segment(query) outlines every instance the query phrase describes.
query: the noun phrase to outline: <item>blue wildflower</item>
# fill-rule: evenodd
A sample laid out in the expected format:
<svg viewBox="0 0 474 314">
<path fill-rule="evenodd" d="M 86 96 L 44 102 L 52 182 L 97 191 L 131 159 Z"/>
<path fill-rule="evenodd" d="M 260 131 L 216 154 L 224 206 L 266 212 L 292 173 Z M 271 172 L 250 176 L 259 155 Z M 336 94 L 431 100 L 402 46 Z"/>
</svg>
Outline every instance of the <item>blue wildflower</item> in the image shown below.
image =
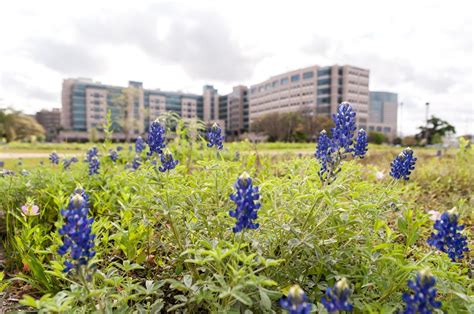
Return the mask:
<svg viewBox="0 0 474 314">
<path fill-rule="evenodd" d="M 168 171 L 175 168 L 176 166 L 179 162 L 178 160 L 174 160 L 171 151 L 168 149 L 166 149 L 160 157 L 162 165 L 163 166 L 159 166 L 159 171 L 163 172 Z"/>
<path fill-rule="evenodd" d="M 321 300 L 322 304 L 324 305 L 328 312 L 345 311 L 352 311 L 353 305 L 349 302 L 348 298 L 350 293 L 349 285 L 347 279 L 343 278 L 336 283 L 333 288 L 327 288 L 325 296 Z"/>
<path fill-rule="evenodd" d="M 99 173 L 100 163 L 99 159 L 97 157 L 93 157 L 89 163 L 89 174 L 90 176 Z"/>
<path fill-rule="evenodd" d="M 109 152 L 109 157 L 112 161 L 113 162 L 115 163 L 118 159 L 119 157 L 117 151 L 116 151 L 112 149 L 110 149 Z"/>
<path fill-rule="evenodd" d="M 220 126 L 216 123 L 214 123 L 207 133 L 207 138 L 208 142 L 207 146 L 211 148 L 211 147 L 215 146 L 215 147 L 220 150 L 223 148 L 223 144 L 224 136 L 220 133 L 222 133 L 222 130 Z"/>
<path fill-rule="evenodd" d="M 72 163 L 74 163 L 78 162 L 78 159 L 74 156 L 69 159 L 65 158 L 63 161 L 63 169 L 68 169 Z"/>
<path fill-rule="evenodd" d="M 90 163 L 93 158 L 98 156 L 98 151 L 97 147 L 93 147 L 89 149 L 86 154 L 86 162 L 88 162 Z"/>
<path fill-rule="evenodd" d="M 61 229 L 58 231 L 61 236 L 63 244 L 58 250 L 58 254 L 65 256 L 69 250 L 71 260 L 66 260 L 65 265 L 64 272 L 68 272 L 73 268 L 78 268 L 83 265 L 87 266 L 91 258 L 95 255 L 95 250 L 93 252 L 95 235 L 91 233 L 92 228 L 93 218 L 88 218 L 88 214 L 89 210 L 88 205 L 88 195 L 81 189 L 76 189 L 72 197 L 71 198 L 67 209 L 62 209 L 61 214 L 64 218 L 64 223 Z"/>
<path fill-rule="evenodd" d="M 5 176 L 14 176 L 15 174 L 15 172 L 11 170 L 7 169 L 2 169 L 0 172 L 0 176 L 4 177 Z"/>
<path fill-rule="evenodd" d="M 366 132 L 364 129 L 359 129 L 357 137 L 354 145 L 353 152 L 353 156 L 356 157 L 364 158 L 366 153 L 368 150 L 368 140 Z"/>
<path fill-rule="evenodd" d="M 117 146 L 116 148 L 117 152 L 119 152 L 123 150 L 123 146 Z"/>
<path fill-rule="evenodd" d="M 132 167 L 135 171 L 136 170 L 141 166 L 142 162 L 142 160 L 140 156 L 137 155 L 133 158 L 132 163 Z"/>
<path fill-rule="evenodd" d="M 141 153 L 145 148 L 146 143 L 145 142 L 142 138 L 141 136 L 138 136 L 135 142 L 135 152 L 137 153 Z"/>
<path fill-rule="evenodd" d="M 237 219 L 235 226 L 233 228 L 234 233 L 240 232 L 244 229 L 256 229 L 260 226 L 258 223 L 254 223 L 253 220 L 257 219 L 257 212 L 261 205 L 260 203 L 256 202 L 260 198 L 258 187 L 253 187 L 252 180 L 247 172 L 244 172 L 237 180 L 234 185 L 236 193 L 230 195 L 230 199 L 237 205 L 235 211 L 229 211 L 229 215 Z"/>
<path fill-rule="evenodd" d="M 155 153 L 161 156 L 163 148 L 165 148 L 165 130 L 163 126 L 157 121 L 154 121 L 150 126 L 149 130 L 148 139 L 148 144 L 150 151 L 148 152 L 148 156 L 152 156 Z"/>
<path fill-rule="evenodd" d="M 408 147 L 401 152 L 393 161 L 391 164 L 391 168 L 390 175 L 391 176 L 396 179 L 400 179 L 409 180 L 410 172 L 415 169 L 415 165 L 417 158 L 415 158 L 413 154 L 413 150 Z"/>
<path fill-rule="evenodd" d="M 308 301 L 307 297 L 305 293 L 298 285 L 293 285 L 290 289 L 287 297 L 280 299 L 279 303 L 281 307 L 289 312 L 289 314 L 309 314 L 311 310 L 312 306 Z"/>
<path fill-rule="evenodd" d="M 333 148 L 336 152 L 339 148 L 343 148 L 345 152 L 350 152 L 354 149 L 350 148 L 353 143 L 353 137 L 356 130 L 356 126 L 355 119 L 356 114 L 353 110 L 351 106 L 348 102 L 342 102 L 337 109 L 337 113 L 333 115 L 333 120 L 335 124 L 335 127 L 331 129 L 333 138 L 332 140 Z"/>
<path fill-rule="evenodd" d="M 434 231 L 426 242 L 430 245 L 445 253 L 447 253 L 449 257 L 453 262 L 457 259 L 462 259 L 464 256 L 464 252 L 468 252 L 467 241 L 467 237 L 462 235 L 459 231 L 463 230 L 464 226 L 458 224 L 458 215 L 450 211 L 442 214 L 439 220 L 435 221 L 434 228 L 437 232 L 435 235 Z"/>
<path fill-rule="evenodd" d="M 406 305 L 406 307 L 403 313 L 406 314 L 414 314 L 418 313 L 427 314 L 431 314 L 433 309 L 441 308 L 442 303 L 435 300 L 437 291 L 435 287 L 436 279 L 432 276 L 430 272 L 426 270 L 421 270 L 417 275 L 415 281 L 408 280 L 408 287 L 412 290 L 412 294 L 406 293 L 403 294 L 402 298 Z"/>
<path fill-rule="evenodd" d="M 320 172 L 319 170 L 320 178 L 328 169 L 328 163 L 332 163 L 332 143 L 325 130 L 324 130 L 320 132 L 320 135 L 318 140 L 317 149 L 315 153 L 315 157 L 320 161 L 321 167 Z"/>
<path fill-rule="evenodd" d="M 49 160 L 50 160 L 52 164 L 54 164 L 58 165 L 59 163 L 60 158 L 59 157 L 57 153 L 56 152 L 52 152 L 49 156 Z"/>
</svg>

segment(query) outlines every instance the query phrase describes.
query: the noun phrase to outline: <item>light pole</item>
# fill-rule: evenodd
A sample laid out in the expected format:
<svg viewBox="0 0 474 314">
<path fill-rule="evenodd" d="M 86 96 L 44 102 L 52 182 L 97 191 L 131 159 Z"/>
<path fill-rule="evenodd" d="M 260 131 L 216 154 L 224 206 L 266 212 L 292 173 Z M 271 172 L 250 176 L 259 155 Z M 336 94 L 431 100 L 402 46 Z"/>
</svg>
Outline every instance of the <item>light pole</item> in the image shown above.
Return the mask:
<svg viewBox="0 0 474 314">
<path fill-rule="evenodd" d="M 428 145 L 428 127 L 429 107 L 430 103 L 428 102 L 426 102 L 426 110 L 425 125 L 426 123 L 425 133 L 426 145 Z"/>
<path fill-rule="evenodd" d="M 403 133 L 402 128 L 403 130 L 403 102 L 400 102 L 400 126 L 399 135 L 401 139 L 403 137 Z"/>
<path fill-rule="evenodd" d="M 426 126 L 428 126 L 429 112 L 429 107 L 430 103 L 428 102 L 426 102 L 426 117 L 425 122 L 426 120 Z"/>
</svg>

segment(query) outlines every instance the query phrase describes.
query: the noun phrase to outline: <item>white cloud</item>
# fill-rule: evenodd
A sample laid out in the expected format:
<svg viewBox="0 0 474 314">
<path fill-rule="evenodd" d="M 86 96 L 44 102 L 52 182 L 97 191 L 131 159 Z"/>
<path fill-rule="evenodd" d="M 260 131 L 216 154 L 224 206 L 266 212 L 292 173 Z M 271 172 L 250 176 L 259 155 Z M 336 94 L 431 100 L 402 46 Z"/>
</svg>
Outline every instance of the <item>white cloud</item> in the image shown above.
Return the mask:
<svg viewBox="0 0 474 314">
<path fill-rule="evenodd" d="M 399 100 L 404 102 L 403 117 L 403 134 L 414 133 L 425 117 L 424 103 L 430 101 L 430 112 L 454 123 L 460 133 L 474 133 L 474 114 L 472 76 L 472 8 L 469 0 L 450 3 L 443 1 L 310 1 L 188 1 L 79 1 L 40 1 L 11 1 L 3 5 L 0 17 L 0 105 L 13 105 L 30 113 L 43 107 L 60 107 L 61 80 L 66 77 L 85 76 L 110 84 L 125 85 L 128 80 L 142 80 L 147 88 L 160 88 L 166 90 L 182 90 L 200 93 L 203 84 L 212 83 L 223 93 L 229 92 L 233 84 L 252 84 L 284 71 L 315 64 L 350 64 L 371 69 L 371 90 L 386 90 L 399 93 Z"/>
</svg>

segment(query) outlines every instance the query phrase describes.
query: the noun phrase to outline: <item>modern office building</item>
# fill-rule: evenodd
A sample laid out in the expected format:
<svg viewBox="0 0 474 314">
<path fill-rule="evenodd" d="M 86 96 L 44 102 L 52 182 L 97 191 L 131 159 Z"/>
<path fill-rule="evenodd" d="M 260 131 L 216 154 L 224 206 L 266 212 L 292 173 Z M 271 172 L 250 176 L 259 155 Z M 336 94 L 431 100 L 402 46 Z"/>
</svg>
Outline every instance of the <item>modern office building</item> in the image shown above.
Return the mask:
<svg viewBox="0 0 474 314">
<path fill-rule="evenodd" d="M 368 131 L 374 131 L 384 133 L 391 142 L 397 135 L 397 123 L 398 101 L 398 97 L 396 93 L 377 91 L 371 91 L 369 97 L 369 114 Z"/>
<path fill-rule="evenodd" d="M 98 82 L 94 82 L 90 79 L 67 79 L 63 81 L 62 98 L 62 107 L 61 124 L 63 129 L 60 135 L 60 139 L 87 140 L 90 136 L 91 130 L 98 129 L 100 138 L 103 126 L 106 122 L 106 112 L 111 111 L 112 127 L 114 131 L 114 138 L 120 140 L 132 139 L 144 133 L 152 121 L 165 112 L 175 112 L 186 119 L 204 119 L 203 95 L 174 92 L 167 92 L 156 89 L 144 89 L 141 82 L 130 81 L 128 87 L 105 85 Z M 208 115 L 211 109 L 206 108 Z"/>
<path fill-rule="evenodd" d="M 359 127 L 367 128 L 369 97 L 369 70 L 346 65 L 342 66 L 335 65 L 326 67 L 313 66 L 284 73 L 272 77 L 263 82 L 251 86 L 249 96 L 249 113 L 250 125 L 265 114 L 276 112 L 290 112 L 303 111 L 310 114 L 319 115 L 330 115 L 336 112 L 338 105 L 343 101 L 349 101 L 357 113 L 357 123 Z"/>
<path fill-rule="evenodd" d="M 227 133 L 233 136 L 237 136 L 249 130 L 249 112 L 248 89 L 246 86 L 239 85 L 239 86 L 234 87 L 232 92 L 227 96 L 227 111 L 228 111 L 226 123 L 226 128 L 228 131 Z"/>
<path fill-rule="evenodd" d="M 277 112 L 303 112 L 307 114 L 330 116 L 336 112 L 339 104 L 343 101 L 349 101 L 357 113 L 357 127 L 369 130 L 384 132 L 391 140 L 396 134 L 396 113 L 397 95 L 392 93 L 374 92 L 371 99 L 374 103 L 369 104 L 369 70 L 347 65 L 337 65 L 321 67 L 316 65 L 273 76 L 265 81 L 248 87 L 241 85 L 235 86 L 229 94 L 219 95 L 218 90 L 211 85 L 204 85 L 202 94 L 162 91 L 158 89 L 144 89 L 142 82 L 130 81 L 127 87 L 106 85 L 87 79 L 64 79 L 62 92 L 61 139 L 85 140 L 89 138 L 91 130 L 96 129 L 100 132 L 105 122 L 107 112 L 111 111 L 115 139 L 125 140 L 131 139 L 146 132 L 151 122 L 163 113 L 173 111 L 185 119 L 199 119 L 210 125 L 216 122 L 224 129 L 228 138 L 235 138 L 250 130 L 251 124 L 267 114 Z"/>
<path fill-rule="evenodd" d="M 61 125 L 60 120 L 61 116 L 61 112 L 59 108 L 56 108 L 51 110 L 42 110 L 36 113 L 35 118 L 38 123 L 43 126 L 46 132 L 45 137 L 48 142 L 57 140 L 57 137 L 59 133 Z"/>
</svg>

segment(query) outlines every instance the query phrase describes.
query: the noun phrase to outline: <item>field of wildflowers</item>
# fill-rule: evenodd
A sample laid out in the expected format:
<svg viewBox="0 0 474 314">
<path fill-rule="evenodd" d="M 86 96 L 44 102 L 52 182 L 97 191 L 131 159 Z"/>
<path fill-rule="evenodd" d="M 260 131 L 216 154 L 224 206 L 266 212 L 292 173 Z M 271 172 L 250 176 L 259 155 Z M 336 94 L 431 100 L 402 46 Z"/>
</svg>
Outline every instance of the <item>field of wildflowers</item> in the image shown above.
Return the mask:
<svg viewBox="0 0 474 314">
<path fill-rule="evenodd" d="M 201 125 L 188 125 L 171 117 L 154 121 L 146 138 L 138 137 L 133 147 L 121 147 L 108 141 L 87 150 L 86 156 L 66 157 L 54 152 L 43 163 L 24 171 L 3 170 L 0 174 L 0 207 L 4 214 L 4 263 L 0 278 L 0 289 L 3 309 L 37 311 L 43 313 L 151 313 L 168 312 L 191 313 L 342 313 L 474 313 L 471 249 L 473 208 L 474 154 L 472 147 L 464 140 L 454 155 L 419 159 L 416 149 L 406 148 L 389 157 L 392 162 L 371 164 L 365 131 L 355 129 L 355 114 L 349 104 L 343 102 L 334 118 L 334 128 L 320 134 L 314 155 L 289 158 L 264 156 L 256 149 L 246 154 L 227 148 L 218 124 L 205 131 Z"/>
</svg>

